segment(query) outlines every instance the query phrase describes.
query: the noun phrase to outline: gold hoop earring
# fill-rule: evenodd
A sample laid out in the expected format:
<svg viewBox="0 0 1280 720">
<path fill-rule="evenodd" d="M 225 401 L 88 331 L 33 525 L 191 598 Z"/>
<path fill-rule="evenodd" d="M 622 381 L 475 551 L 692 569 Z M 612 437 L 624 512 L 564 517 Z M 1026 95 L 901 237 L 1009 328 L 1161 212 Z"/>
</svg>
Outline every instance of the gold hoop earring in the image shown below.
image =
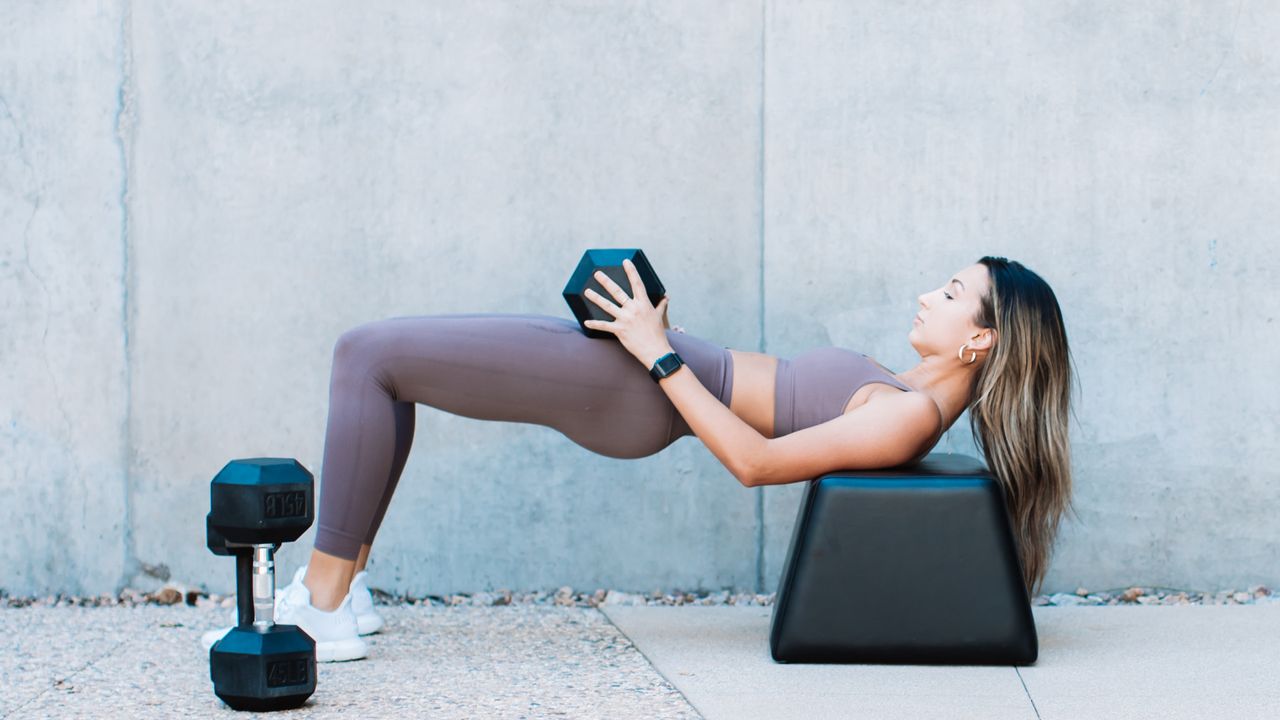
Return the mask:
<svg viewBox="0 0 1280 720">
<path fill-rule="evenodd" d="M 958 353 L 958 359 L 963 360 L 963 354 L 964 350 L 968 347 L 966 342 L 959 348 Z M 972 354 L 970 360 L 963 364 L 971 364 L 976 361 L 976 350 L 971 350 Z"/>
</svg>

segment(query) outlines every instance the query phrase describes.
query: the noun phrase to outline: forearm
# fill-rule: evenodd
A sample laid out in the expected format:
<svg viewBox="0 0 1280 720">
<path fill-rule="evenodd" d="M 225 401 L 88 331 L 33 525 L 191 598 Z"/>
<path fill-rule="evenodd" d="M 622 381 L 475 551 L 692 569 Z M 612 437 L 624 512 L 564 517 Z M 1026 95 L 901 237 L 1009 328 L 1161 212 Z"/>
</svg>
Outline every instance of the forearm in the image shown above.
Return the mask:
<svg viewBox="0 0 1280 720">
<path fill-rule="evenodd" d="M 762 450 L 767 439 L 736 415 L 705 387 L 688 366 L 683 366 L 667 378 L 662 379 L 659 384 L 690 428 L 704 444 L 744 486 L 751 487 L 754 460 Z"/>
</svg>

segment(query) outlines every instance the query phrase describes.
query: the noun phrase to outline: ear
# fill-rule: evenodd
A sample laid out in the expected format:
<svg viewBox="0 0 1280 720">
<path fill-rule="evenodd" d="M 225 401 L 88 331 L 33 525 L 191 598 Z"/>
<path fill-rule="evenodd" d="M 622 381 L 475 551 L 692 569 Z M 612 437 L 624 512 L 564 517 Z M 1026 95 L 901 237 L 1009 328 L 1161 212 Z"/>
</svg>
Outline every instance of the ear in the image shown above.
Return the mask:
<svg viewBox="0 0 1280 720">
<path fill-rule="evenodd" d="M 994 347 L 996 340 L 996 331 L 992 328 L 987 328 L 972 337 L 968 342 L 969 348 L 980 351 L 989 351 Z"/>
</svg>

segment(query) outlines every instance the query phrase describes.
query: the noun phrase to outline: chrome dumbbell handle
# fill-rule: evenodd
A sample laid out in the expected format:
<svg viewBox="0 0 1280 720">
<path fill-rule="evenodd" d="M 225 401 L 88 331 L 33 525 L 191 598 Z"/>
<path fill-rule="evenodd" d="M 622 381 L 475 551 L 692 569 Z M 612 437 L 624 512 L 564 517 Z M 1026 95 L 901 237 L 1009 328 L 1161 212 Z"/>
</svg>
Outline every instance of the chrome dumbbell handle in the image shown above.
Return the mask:
<svg viewBox="0 0 1280 720">
<path fill-rule="evenodd" d="M 232 548 L 236 557 L 238 624 L 266 632 L 275 625 L 274 615 L 275 576 L 274 571 L 274 555 L 280 544 L 264 544 L 242 545 L 227 542 L 227 547 Z"/>
<path fill-rule="evenodd" d="M 274 557 L 275 545 L 267 544 L 254 545 L 252 589 L 254 614 L 253 625 L 261 631 L 269 630 L 274 624 L 274 602 L 275 586 Z"/>
</svg>

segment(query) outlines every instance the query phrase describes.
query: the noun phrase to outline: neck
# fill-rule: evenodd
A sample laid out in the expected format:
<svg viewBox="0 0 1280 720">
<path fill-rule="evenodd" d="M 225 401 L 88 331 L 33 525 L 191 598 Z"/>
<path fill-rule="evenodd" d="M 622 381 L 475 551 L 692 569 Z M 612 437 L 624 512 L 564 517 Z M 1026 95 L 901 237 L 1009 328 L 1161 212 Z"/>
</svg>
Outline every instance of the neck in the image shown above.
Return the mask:
<svg viewBox="0 0 1280 720">
<path fill-rule="evenodd" d="M 971 389 L 978 362 L 968 366 L 959 364 L 954 358 L 945 358 L 935 355 L 922 358 L 921 362 L 914 367 L 895 376 L 899 380 L 929 397 L 937 404 L 942 415 L 944 430 L 950 427 L 966 408 L 971 398 Z"/>
</svg>

